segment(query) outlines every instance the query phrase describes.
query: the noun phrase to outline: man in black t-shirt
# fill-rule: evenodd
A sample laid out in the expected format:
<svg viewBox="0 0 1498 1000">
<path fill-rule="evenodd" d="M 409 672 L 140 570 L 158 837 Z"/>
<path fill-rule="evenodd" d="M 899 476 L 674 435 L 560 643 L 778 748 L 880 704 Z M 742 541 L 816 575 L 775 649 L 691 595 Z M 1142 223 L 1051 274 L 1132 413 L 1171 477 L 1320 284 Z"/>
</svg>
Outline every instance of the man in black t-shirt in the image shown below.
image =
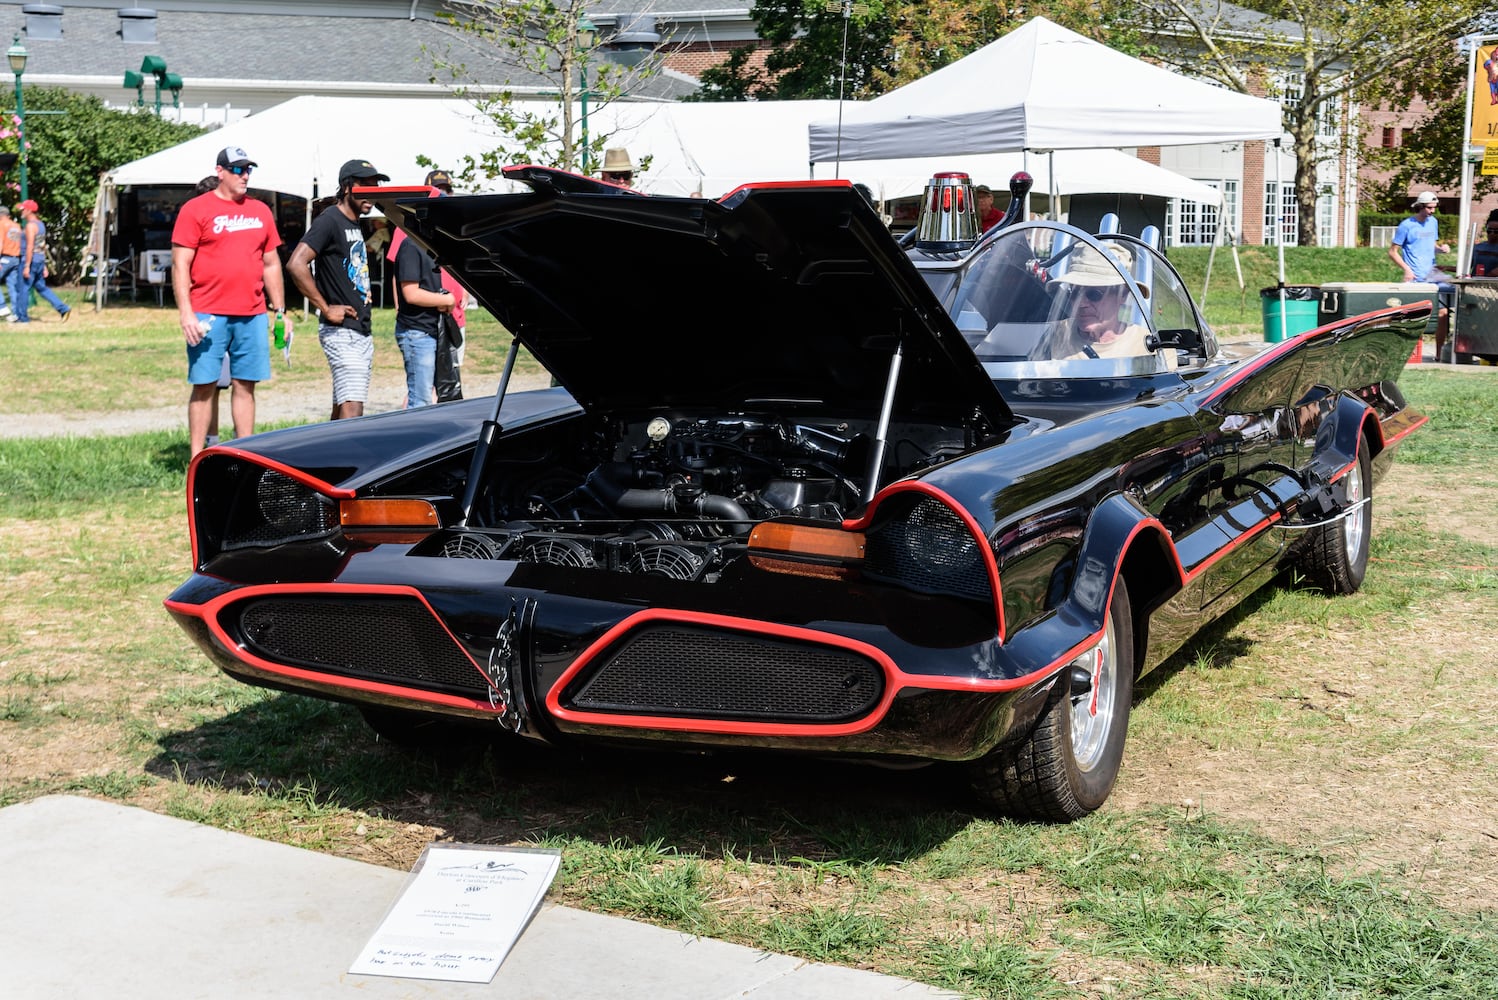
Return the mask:
<svg viewBox="0 0 1498 1000">
<path fill-rule="evenodd" d="M 442 287 L 441 277 L 428 253 L 410 238 L 400 244 L 395 261 L 395 269 L 398 292 L 395 338 L 402 352 L 407 380 L 406 407 L 425 406 L 433 401 L 436 356 L 441 325 L 454 306 L 454 295 Z"/>
<path fill-rule="evenodd" d="M 318 216 L 291 255 L 287 268 L 297 288 L 320 313 L 319 340 L 328 360 L 333 380 L 332 419 L 361 416 L 368 396 L 374 349 L 371 334 L 371 292 L 369 268 L 360 219 L 372 209 L 371 201 L 353 196 L 352 188 L 390 179 L 365 160 L 350 160 L 341 167 L 337 201 Z M 310 266 L 316 261 L 315 275 Z"/>
</svg>

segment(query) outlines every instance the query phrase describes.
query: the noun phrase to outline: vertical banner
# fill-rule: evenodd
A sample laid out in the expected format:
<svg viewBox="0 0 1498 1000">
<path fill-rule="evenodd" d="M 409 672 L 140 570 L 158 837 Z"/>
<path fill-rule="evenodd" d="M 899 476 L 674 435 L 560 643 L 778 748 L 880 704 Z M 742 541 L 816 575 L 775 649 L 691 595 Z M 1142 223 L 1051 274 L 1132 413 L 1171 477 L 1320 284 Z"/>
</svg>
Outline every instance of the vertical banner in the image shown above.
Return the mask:
<svg viewBox="0 0 1498 1000">
<path fill-rule="evenodd" d="M 1498 45 L 1479 46 L 1476 54 L 1475 78 L 1472 83 L 1472 95 L 1470 143 L 1483 145 L 1498 144 Z"/>
</svg>

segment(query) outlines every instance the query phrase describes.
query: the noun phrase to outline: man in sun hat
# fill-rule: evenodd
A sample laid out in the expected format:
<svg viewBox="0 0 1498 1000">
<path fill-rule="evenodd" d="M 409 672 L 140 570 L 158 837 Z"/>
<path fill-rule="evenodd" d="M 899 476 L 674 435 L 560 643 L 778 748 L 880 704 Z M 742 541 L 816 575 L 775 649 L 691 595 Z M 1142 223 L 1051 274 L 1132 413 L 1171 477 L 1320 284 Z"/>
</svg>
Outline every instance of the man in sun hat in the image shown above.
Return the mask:
<svg viewBox="0 0 1498 1000">
<path fill-rule="evenodd" d="M 353 159 L 340 167 L 337 200 L 320 214 L 293 251 L 287 267 L 297 287 L 320 314 L 319 339 L 330 367 L 333 383 L 331 419 L 362 416 L 368 395 L 374 350 L 371 321 L 372 298 L 369 268 L 361 220 L 373 208 L 372 202 L 355 194 L 354 189 L 390 180 L 367 160 Z M 316 261 L 315 276 L 310 266 Z"/>
<path fill-rule="evenodd" d="M 600 172 L 601 178 L 606 181 L 626 187 L 633 187 L 634 165 L 627 149 L 621 147 L 607 149 Z"/>
<path fill-rule="evenodd" d="M 216 413 L 218 384 L 226 358 L 232 387 L 231 410 L 237 439 L 253 434 L 256 383 L 271 378 L 267 301 L 280 317 L 284 312 L 284 282 L 277 248 L 282 244 L 270 206 L 247 195 L 250 175 L 256 164 L 241 147 L 225 147 L 216 158 L 217 185 L 184 203 L 175 221 L 172 236 L 172 283 L 188 357 L 188 380 L 192 386 L 188 407 L 190 454 L 201 452 Z"/>
<path fill-rule="evenodd" d="M 1404 282 L 1429 282 L 1437 284 L 1439 309 L 1436 332 L 1436 361 L 1444 360 L 1443 352 L 1447 337 L 1450 307 L 1454 298 L 1454 287 L 1446 279 L 1446 274 L 1435 266 L 1435 253 L 1450 253 L 1449 247 L 1439 240 L 1439 227 L 1435 215 L 1438 208 L 1438 199 L 1434 192 L 1424 191 L 1419 194 L 1411 204 L 1413 215 L 1399 224 L 1388 251 L 1391 260 L 1401 268 Z"/>
<path fill-rule="evenodd" d="M 1068 360 L 1140 356 L 1152 353 L 1147 344 L 1148 330 L 1143 326 L 1125 321 L 1124 315 L 1133 311 L 1133 300 L 1122 272 L 1132 268 L 1134 260 L 1132 251 L 1123 245 L 1109 242 L 1106 246 L 1107 257 L 1088 244 L 1079 243 L 1068 256 L 1065 271 L 1047 283 L 1047 290 L 1057 297 L 1052 312 L 1063 317 L 1058 328 L 1049 338 L 1047 357 Z M 1148 296 L 1147 288 L 1140 286 L 1141 294 Z"/>
</svg>

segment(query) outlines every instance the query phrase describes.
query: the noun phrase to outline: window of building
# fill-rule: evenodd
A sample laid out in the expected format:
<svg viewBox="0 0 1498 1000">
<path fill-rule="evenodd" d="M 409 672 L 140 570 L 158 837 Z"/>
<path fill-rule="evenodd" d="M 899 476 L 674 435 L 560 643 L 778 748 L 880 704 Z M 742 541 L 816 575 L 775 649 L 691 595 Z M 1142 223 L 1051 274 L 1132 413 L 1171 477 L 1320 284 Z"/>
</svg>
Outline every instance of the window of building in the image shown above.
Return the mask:
<svg viewBox="0 0 1498 1000">
<path fill-rule="evenodd" d="M 1264 212 L 1264 229 L 1263 244 L 1273 245 L 1277 242 L 1283 245 L 1298 245 L 1298 205 L 1295 199 L 1295 189 L 1292 183 L 1278 184 L 1270 180 L 1265 185 Z M 1279 240 L 1274 238 L 1278 228 Z"/>
<path fill-rule="evenodd" d="M 1398 127 L 1390 124 L 1382 127 L 1382 138 L 1381 145 L 1385 148 L 1393 148 L 1400 145 L 1400 136 Z"/>
<path fill-rule="evenodd" d="M 1318 196 L 1316 207 L 1317 240 L 1319 246 L 1335 246 L 1336 240 L 1337 196 L 1328 188 Z"/>
<path fill-rule="evenodd" d="M 1210 245 L 1218 233 L 1219 217 L 1224 227 L 1220 240 L 1225 243 L 1235 239 L 1237 234 L 1238 183 L 1236 179 L 1199 179 L 1199 183 L 1223 192 L 1223 206 L 1178 199 L 1174 199 L 1169 203 L 1166 222 L 1166 246 Z"/>
</svg>

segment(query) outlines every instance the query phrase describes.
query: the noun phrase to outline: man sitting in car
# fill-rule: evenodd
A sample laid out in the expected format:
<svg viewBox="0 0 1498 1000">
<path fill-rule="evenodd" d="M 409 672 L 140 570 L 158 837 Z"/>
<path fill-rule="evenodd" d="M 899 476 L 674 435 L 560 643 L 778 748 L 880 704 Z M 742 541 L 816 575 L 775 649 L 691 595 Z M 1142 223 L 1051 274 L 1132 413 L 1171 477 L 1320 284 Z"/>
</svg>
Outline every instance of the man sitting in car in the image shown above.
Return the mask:
<svg viewBox="0 0 1498 1000">
<path fill-rule="evenodd" d="M 1106 249 L 1118 268 L 1090 245 L 1080 244 L 1070 253 L 1066 271 L 1047 283 L 1047 290 L 1057 297 L 1052 313 L 1062 317 L 1058 326 L 1047 339 L 1046 354 L 1050 359 L 1068 360 L 1129 357 L 1152 354 L 1147 342 L 1148 330 L 1142 325 L 1127 322 L 1124 317 L 1132 312 L 1133 300 L 1120 270 L 1132 267 L 1134 254 L 1125 246 L 1110 243 Z M 1146 286 L 1140 286 L 1141 293 L 1148 295 Z"/>
</svg>

